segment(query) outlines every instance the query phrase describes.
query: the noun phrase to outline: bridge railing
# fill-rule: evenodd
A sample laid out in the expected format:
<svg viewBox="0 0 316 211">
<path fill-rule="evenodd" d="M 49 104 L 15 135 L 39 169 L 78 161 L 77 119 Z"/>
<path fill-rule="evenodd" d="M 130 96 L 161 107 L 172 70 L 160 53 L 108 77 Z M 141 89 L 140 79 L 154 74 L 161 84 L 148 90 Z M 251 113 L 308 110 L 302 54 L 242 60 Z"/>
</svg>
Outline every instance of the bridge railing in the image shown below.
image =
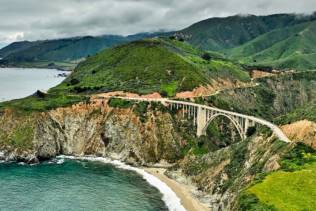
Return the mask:
<svg viewBox="0 0 316 211">
<path fill-rule="evenodd" d="M 139 101 L 156 102 L 160 102 L 163 104 L 168 104 L 166 103 L 192 106 L 198 108 L 202 108 L 207 110 L 214 111 L 237 117 L 244 118 L 242 119 L 247 119 L 256 123 L 262 125 L 269 127 L 273 132 L 280 140 L 285 142 L 287 143 L 291 142 L 288 138 L 278 126 L 266 120 L 256 117 L 242 114 L 235 112 L 225 110 L 205 105 L 202 105 L 194 103 L 182 101 L 172 100 L 164 98 L 146 98 L 126 97 L 113 96 L 111 97 L 102 97 L 107 99 L 112 98 L 117 98 L 134 101 Z"/>
</svg>

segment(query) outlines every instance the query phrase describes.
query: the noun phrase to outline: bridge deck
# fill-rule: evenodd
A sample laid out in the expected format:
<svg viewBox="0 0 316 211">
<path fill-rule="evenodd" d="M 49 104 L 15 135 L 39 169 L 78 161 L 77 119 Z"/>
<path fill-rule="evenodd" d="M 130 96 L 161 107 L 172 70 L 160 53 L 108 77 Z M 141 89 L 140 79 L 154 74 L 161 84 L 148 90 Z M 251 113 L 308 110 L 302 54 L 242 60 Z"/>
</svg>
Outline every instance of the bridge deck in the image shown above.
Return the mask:
<svg viewBox="0 0 316 211">
<path fill-rule="evenodd" d="M 252 121 L 258 124 L 266 126 L 270 128 L 273 132 L 280 140 L 285 142 L 287 143 L 291 142 L 288 138 L 278 126 L 266 120 L 256 117 L 242 114 L 235 112 L 225 110 L 217 108 L 204 105 L 197 104 L 195 103 L 182 101 L 172 100 L 165 98 L 143 98 L 123 97 L 107 97 L 110 98 L 118 98 L 128 100 L 137 101 L 158 102 L 165 104 L 172 104 L 185 105 L 197 108 L 202 108 L 206 110 L 219 112 L 225 114 L 230 115 L 236 117 L 238 117 Z"/>
</svg>

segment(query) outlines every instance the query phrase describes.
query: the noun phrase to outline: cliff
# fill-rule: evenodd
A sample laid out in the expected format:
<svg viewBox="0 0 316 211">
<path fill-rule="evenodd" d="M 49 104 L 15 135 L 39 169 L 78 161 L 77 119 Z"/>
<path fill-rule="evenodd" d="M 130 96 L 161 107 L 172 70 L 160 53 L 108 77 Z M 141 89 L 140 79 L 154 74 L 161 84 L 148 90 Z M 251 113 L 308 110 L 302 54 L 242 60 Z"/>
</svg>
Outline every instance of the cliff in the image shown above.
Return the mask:
<svg viewBox="0 0 316 211">
<path fill-rule="evenodd" d="M 21 114 L 8 109 L 1 113 L 0 121 L 1 135 L 1 159 L 32 163 L 51 158 L 61 154 L 82 156 L 87 155 L 101 156 L 121 160 L 127 163 L 138 166 L 161 166 L 168 167 L 168 175 L 182 183 L 186 183 L 195 187 L 195 194 L 203 201 L 209 204 L 214 209 L 232 209 L 235 205 L 240 190 L 252 181 L 258 172 L 268 172 L 278 169 L 280 166 L 278 162 L 282 153 L 286 152 L 290 147 L 277 140 L 268 132 L 263 127 L 255 134 L 245 141 L 235 143 L 235 141 L 226 142 L 224 146 L 214 137 L 204 137 L 197 139 L 190 121 L 183 119 L 181 114 L 167 109 L 158 103 L 144 104 L 122 104 L 98 100 L 87 103 L 79 103 L 74 105 L 45 112 L 28 114 Z M 138 112 L 143 109 L 147 109 L 146 113 Z M 229 125 L 223 130 L 233 129 Z M 237 136 L 232 133 L 232 137 Z"/>
<path fill-rule="evenodd" d="M 60 108 L 46 112 L 38 113 L 33 113 L 29 116 L 20 115 L 9 110 L 1 114 L 0 122 L 2 151 L 7 155 L 7 159 L 14 160 L 28 160 L 30 154 L 33 154 L 32 158 L 47 159 L 60 154 L 71 155 L 89 155 L 106 156 L 136 164 L 156 163 L 164 160 L 167 162 L 173 162 L 179 158 L 181 147 L 181 137 L 175 130 L 173 126 L 173 121 L 169 113 L 164 112 L 151 108 L 146 115 L 146 121 L 142 122 L 141 118 L 130 108 L 125 109 L 108 107 L 105 102 L 93 102 L 89 104 L 81 103 L 65 108 Z M 23 146 L 18 144 L 23 142 Z M 23 134 L 23 138 L 19 136 Z"/>
<path fill-rule="evenodd" d="M 213 210 L 238 210 L 238 200 L 241 192 L 250 184 L 267 173 L 282 168 L 282 160 L 285 154 L 292 149 L 295 144 L 287 145 L 277 140 L 267 128 L 259 127 L 246 141 L 240 141 L 231 124 L 224 119 L 219 118 L 211 124 L 207 130 L 207 135 L 197 139 L 192 122 L 182 118 L 182 114 L 170 110 L 158 103 L 136 103 L 120 100 L 105 101 L 94 98 L 86 101 L 44 111 L 23 112 L 19 109 L 9 108 L 1 110 L 0 117 L 0 160 L 19 161 L 34 163 L 62 154 L 69 155 L 88 155 L 108 157 L 120 160 L 135 166 L 162 166 L 168 168 L 167 175 L 181 183 L 185 183 L 195 187 L 194 194 L 203 201 L 209 204 Z M 244 113 L 253 113 L 283 124 L 292 123 L 282 127 L 296 142 L 303 142 L 315 147 L 315 128 L 313 112 L 308 113 L 305 108 L 303 117 L 299 108 L 308 104 L 312 105 L 315 94 L 315 77 L 311 74 L 300 73 L 300 74 L 266 78 L 255 87 L 242 88 L 221 92 L 217 95 L 207 98 L 203 102 Z M 308 125 L 298 122 L 302 117 L 309 120 Z M 295 131 L 299 132 L 304 127 L 304 134 L 296 133 L 290 134 Z M 286 112 L 290 112 L 287 116 L 283 117 Z"/>
</svg>

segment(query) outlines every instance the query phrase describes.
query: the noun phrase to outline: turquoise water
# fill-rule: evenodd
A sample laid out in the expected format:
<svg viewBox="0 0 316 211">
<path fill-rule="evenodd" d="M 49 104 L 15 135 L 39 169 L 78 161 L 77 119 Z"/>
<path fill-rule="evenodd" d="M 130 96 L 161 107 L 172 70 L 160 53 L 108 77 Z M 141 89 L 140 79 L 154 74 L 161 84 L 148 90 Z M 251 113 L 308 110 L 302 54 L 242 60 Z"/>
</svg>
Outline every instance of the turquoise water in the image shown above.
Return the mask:
<svg viewBox="0 0 316 211">
<path fill-rule="evenodd" d="M 116 168 L 109 164 L 98 162 L 70 160 L 66 160 L 63 164 L 49 163 L 45 163 L 33 166 L 13 164 L 0 164 L 0 211 L 12 210 L 17 211 L 23 210 L 46 211 L 54 210 L 55 211 L 63 210 L 72 211 L 87 210 L 92 211 L 96 210 L 121 211 L 141 211 L 143 210 L 158 211 L 168 210 L 162 199 L 162 194 L 156 189 L 148 184 L 141 176 L 134 172 Z"/>
</svg>

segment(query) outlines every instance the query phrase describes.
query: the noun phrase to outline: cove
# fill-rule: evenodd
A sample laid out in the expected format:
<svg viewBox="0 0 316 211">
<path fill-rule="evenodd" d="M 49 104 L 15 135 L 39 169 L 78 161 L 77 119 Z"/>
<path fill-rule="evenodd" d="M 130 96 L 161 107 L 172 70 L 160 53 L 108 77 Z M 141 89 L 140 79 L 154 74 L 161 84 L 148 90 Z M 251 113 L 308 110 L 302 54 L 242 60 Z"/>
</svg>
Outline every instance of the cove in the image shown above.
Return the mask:
<svg viewBox="0 0 316 211">
<path fill-rule="evenodd" d="M 62 163 L 54 162 L 47 162 L 32 166 L 24 165 L 13 163 L 0 163 L 0 210 L 67 210 L 71 211 L 80 210 L 127 210 L 125 211 L 134 210 L 143 211 L 168 210 L 165 204 L 162 200 L 162 194 L 155 188 L 151 186 L 138 174 L 132 171 L 127 170 L 114 167 L 113 165 L 95 161 L 75 160 L 66 160 Z"/>
</svg>

